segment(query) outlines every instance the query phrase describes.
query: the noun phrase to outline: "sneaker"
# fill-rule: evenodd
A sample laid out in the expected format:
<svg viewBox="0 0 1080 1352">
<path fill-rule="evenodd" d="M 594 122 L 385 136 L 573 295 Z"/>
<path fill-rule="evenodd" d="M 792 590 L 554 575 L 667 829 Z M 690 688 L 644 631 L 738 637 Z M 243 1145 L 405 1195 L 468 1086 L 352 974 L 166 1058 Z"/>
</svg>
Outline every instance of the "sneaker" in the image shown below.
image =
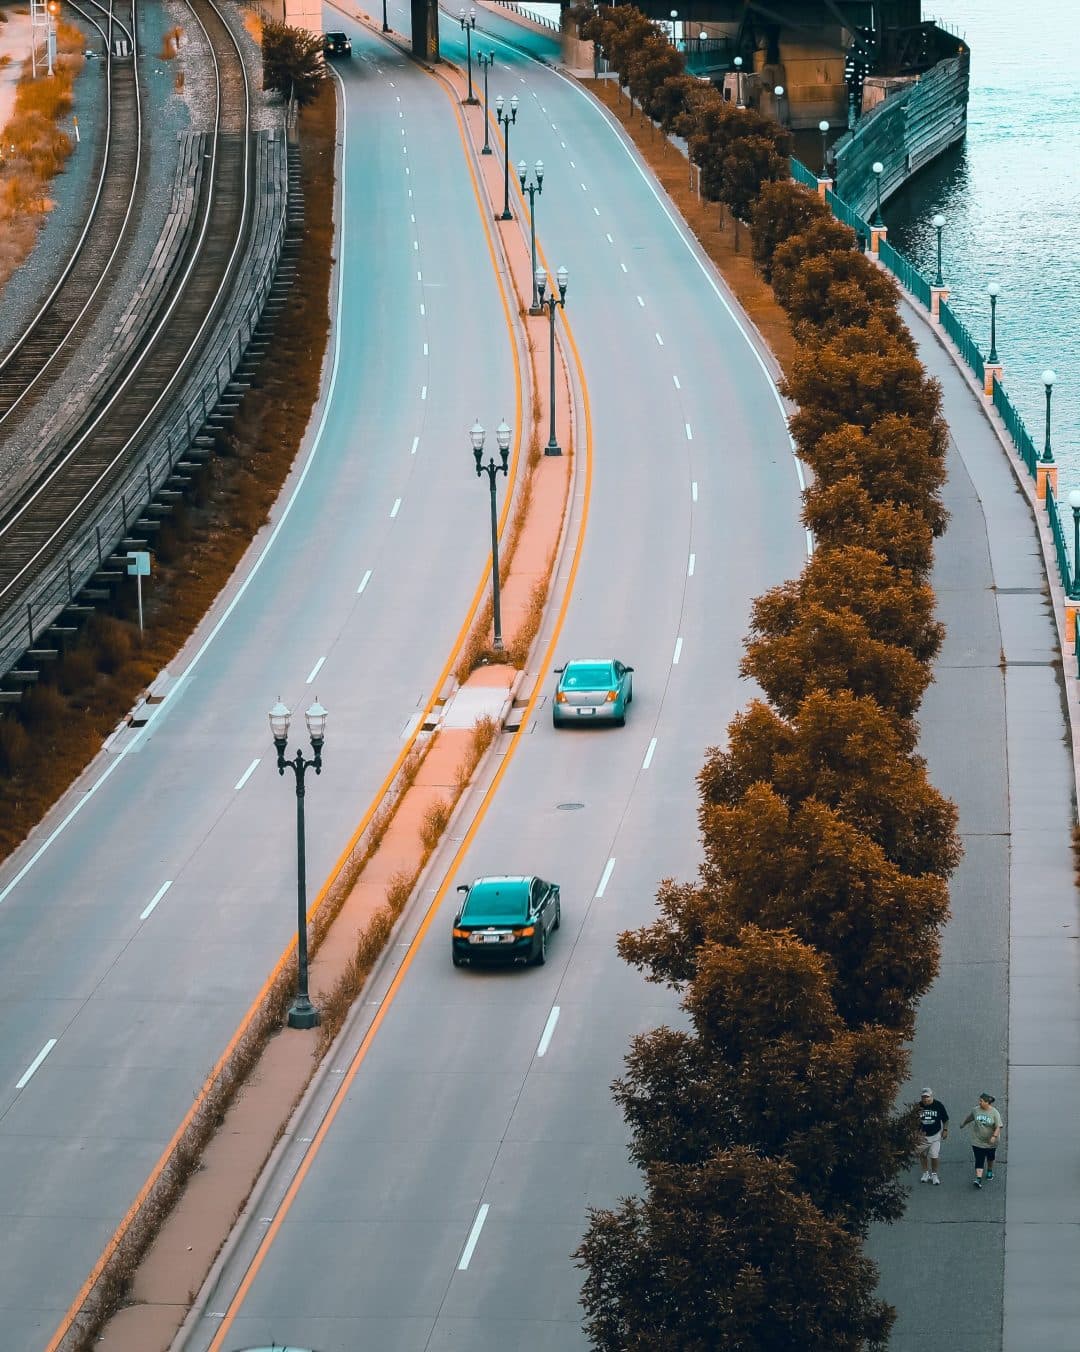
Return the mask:
<svg viewBox="0 0 1080 1352">
<path fill-rule="evenodd" d="M 995 1177 L 992 1169 L 987 1169 L 985 1176 L 987 1181 L 991 1180 Z"/>
<path fill-rule="evenodd" d="M 983 1188 L 982 1187 L 982 1181 L 978 1178 L 974 1178 L 974 1186 L 979 1189 Z"/>
<path fill-rule="evenodd" d="M 940 1186 L 940 1179 L 937 1174 L 933 1174 L 931 1178 L 931 1183 L 935 1186 Z"/>
<path fill-rule="evenodd" d="M 920 1182 L 925 1183 L 929 1182 L 931 1179 L 931 1173 L 927 1170 L 921 1175 Z"/>
</svg>

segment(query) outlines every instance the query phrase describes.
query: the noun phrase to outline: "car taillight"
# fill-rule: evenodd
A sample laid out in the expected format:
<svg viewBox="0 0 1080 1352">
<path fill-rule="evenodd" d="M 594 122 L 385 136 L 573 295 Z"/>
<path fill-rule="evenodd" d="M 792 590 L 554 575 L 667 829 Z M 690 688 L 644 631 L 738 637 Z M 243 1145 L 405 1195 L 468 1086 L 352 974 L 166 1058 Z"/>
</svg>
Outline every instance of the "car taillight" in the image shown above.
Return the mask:
<svg viewBox="0 0 1080 1352">
<path fill-rule="evenodd" d="M 515 938 L 528 937 L 532 937 L 535 933 L 535 924 L 522 927 L 518 927 L 513 930 Z"/>
<path fill-rule="evenodd" d="M 557 703 L 563 704 L 567 702 L 567 697 L 565 692 L 560 690 L 556 694 L 555 699 Z"/>
<path fill-rule="evenodd" d="M 461 939 L 466 939 L 469 937 L 470 931 L 466 929 L 458 928 L 454 928 L 452 932 L 454 938 Z"/>
<path fill-rule="evenodd" d="M 615 690 L 611 690 L 606 693 L 606 702 L 615 702 L 617 698 L 618 692 Z"/>
</svg>

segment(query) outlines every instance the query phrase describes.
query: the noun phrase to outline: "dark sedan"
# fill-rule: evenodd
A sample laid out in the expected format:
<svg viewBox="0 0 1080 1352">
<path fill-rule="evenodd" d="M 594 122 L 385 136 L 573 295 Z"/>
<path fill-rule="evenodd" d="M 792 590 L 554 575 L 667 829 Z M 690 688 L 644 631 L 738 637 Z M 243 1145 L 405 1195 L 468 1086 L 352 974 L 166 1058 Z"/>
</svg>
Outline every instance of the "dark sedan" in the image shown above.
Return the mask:
<svg viewBox="0 0 1080 1352">
<path fill-rule="evenodd" d="M 324 33 L 324 52 L 327 56 L 334 57 L 338 56 L 351 57 L 352 53 L 352 47 L 351 40 L 346 33 L 338 31 Z"/>
<path fill-rule="evenodd" d="M 532 963 L 542 966 L 546 961 L 548 937 L 561 923 L 560 889 L 558 885 L 533 876 L 499 876 L 476 879 L 472 884 L 458 886 L 464 897 L 452 929 L 452 960 L 454 965 L 488 962 Z"/>
</svg>

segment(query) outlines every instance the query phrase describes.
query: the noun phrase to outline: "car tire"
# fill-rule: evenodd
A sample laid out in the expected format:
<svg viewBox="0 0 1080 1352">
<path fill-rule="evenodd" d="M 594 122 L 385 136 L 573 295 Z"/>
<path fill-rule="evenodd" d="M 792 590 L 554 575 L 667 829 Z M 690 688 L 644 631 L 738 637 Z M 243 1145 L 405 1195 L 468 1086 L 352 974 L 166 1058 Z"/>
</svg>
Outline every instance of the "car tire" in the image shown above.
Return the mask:
<svg viewBox="0 0 1080 1352">
<path fill-rule="evenodd" d="M 556 906 L 555 917 L 552 927 L 553 931 L 559 929 L 561 925 L 561 903 L 557 902 Z"/>
<path fill-rule="evenodd" d="M 547 931 L 541 928 L 540 943 L 538 951 L 534 960 L 535 966 L 541 966 L 545 965 L 546 961 Z"/>
<path fill-rule="evenodd" d="M 452 963 L 455 968 L 459 968 L 464 965 L 464 960 L 455 952 L 452 951 Z"/>
<path fill-rule="evenodd" d="M 626 722 L 625 714 L 613 720 L 614 726 L 619 727 L 624 727 Z"/>
</svg>

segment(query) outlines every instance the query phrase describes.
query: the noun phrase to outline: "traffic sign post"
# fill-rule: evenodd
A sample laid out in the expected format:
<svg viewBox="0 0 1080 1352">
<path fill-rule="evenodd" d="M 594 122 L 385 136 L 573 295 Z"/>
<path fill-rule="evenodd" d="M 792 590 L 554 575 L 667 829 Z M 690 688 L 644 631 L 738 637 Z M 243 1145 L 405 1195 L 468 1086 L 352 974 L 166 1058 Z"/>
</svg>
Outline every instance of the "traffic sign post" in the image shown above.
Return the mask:
<svg viewBox="0 0 1080 1352">
<path fill-rule="evenodd" d="M 136 576 L 137 582 L 138 610 L 140 634 L 144 631 L 141 583 L 142 576 L 150 576 L 150 554 L 146 551 L 129 551 L 127 557 L 130 561 L 127 568 L 127 574 Z"/>
</svg>

